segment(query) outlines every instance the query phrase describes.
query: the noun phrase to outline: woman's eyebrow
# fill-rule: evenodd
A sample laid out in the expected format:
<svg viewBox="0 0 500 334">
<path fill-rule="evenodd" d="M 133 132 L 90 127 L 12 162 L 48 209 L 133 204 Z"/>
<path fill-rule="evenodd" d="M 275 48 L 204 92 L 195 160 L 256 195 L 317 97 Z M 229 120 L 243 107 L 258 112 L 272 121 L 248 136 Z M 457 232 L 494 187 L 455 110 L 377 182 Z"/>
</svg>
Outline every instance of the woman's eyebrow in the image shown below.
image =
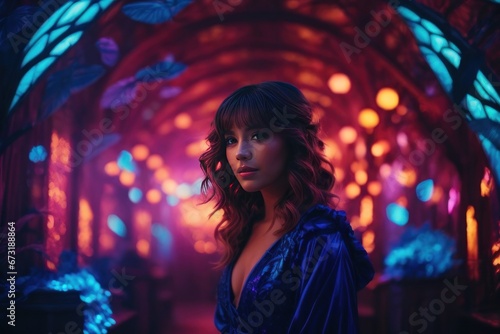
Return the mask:
<svg viewBox="0 0 500 334">
<path fill-rule="evenodd" d="M 244 129 L 244 132 L 247 132 L 252 131 L 257 129 L 261 129 L 263 127 L 257 126 L 251 126 L 253 127 L 248 127 Z M 231 130 L 227 130 L 229 131 L 226 131 L 225 135 L 234 135 L 234 132 Z"/>
</svg>

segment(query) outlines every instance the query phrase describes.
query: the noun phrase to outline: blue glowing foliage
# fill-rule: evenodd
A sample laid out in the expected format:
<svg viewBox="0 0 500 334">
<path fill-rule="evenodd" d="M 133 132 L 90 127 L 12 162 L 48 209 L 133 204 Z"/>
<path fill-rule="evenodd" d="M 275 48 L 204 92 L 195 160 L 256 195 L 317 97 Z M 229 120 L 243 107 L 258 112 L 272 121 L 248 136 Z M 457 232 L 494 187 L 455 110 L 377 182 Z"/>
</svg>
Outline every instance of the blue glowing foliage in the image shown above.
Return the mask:
<svg viewBox="0 0 500 334">
<path fill-rule="evenodd" d="M 84 325 L 84 333 L 95 334 L 107 333 L 107 329 L 117 322 L 112 317 L 112 311 L 110 307 L 110 298 L 111 294 L 108 290 L 104 290 L 91 273 L 87 269 L 82 269 L 77 272 L 71 273 L 67 273 L 54 279 L 50 280 L 46 284 L 47 288 L 59 291 L 77 290 L 81 292 L 80 298 L 87 305 L 83 312 L 85 318 Z"/>
<path fill-rule="evenodd" d="M 422 17 L 414 10 L 402 5 L 397 8 L 398 12 L 406 21 L 413 33 L 417 41 L 421 51 L 427 62 L 436 75 L 442 86 L 447 93 L 451 94 L 454 87 L 454 83 L 452 77 L 456 76 L 456 74 L 462 60 L 462 53 L 456 44 L 446 38 L 445 32 L 441 29 L 433 22 L 426 18 Z"/>
<path fill-rule="evenodd" d="M 81 65 L 77 63 L 73 63 L 70 67 L 54 73 L 48 78 L 43 97 L 41 112 L 39 116 L 39 120 L 43 120 L 51 115 L 56 111 L 69 99 L 70 95 L 83 89 L 98 80 L 105 72 L 104 68 L 99 65 Z"/>
<path fill-rule="evenodd" d="M 125 170 L 131 172 L 136 172 L 137 168 L 136 164 L 133 159 L 133 157 L 131 153 L 125 150 L 122 150 L 119 155 L 119 156 L 117 160 L 117 164 L 120 169 Z"/>
<path fill-rule="evenodd" d="M 151 228 L 152 234 L 158 241 L 159 251 L 166 257 L 171 257 L 172 253 L 172 240 L 173 240 L 171 232 L 164 226 L 160 224 L 156 223 L 154 223 Z"/>
<path fill-rule="evenodd" d="M 104 64 L 108 66 L 114 66 L 117 62 L 120 56 L 120 55 L 117 43 L 111 38 L 106 37 L 102 37 L 95 43 L 98 49 L 101 56 L 101 59 Z"/>
<path fill-rule="evenodd" d="M 149 83 L 160 83 L 163 81 L 172 79 L 178 76 L 186 69 L 186 65 L 181 63 L 175 62 L 172 55 L 168 55 L 163 61 L 145 67 L 139 70 L 133 77 L 129 77 L 121 80 L 109 87 L 104 93 L 101 99 L 100 104 L 102 108 L 115 108 L 126 104 L 134 109 L 138 102 L 134 101 L 137 90 L 141 87 L 145 90 L 152 90 L 156 86 Z M 174 95 L 180 94 L 180 90 L 177 90 Z M 140 99 L 143 100 L 144 96 Z"/>
<path fill-rule="evenodd" d="M 112 231 L 116 234 L 121 237 L 125 237 L 127 233 L 127 229 L 125 223 L 117 216 L 113 214 L 112 214 L 108 216 L 107 224 L 111 231 Z"/>
<path fill-rule="evenodd" d="M 390 203 L 387 207 L 386 210 L 386 214 L 389 220 L 395 224 L 402 226 L 406 224 L 408 222 L 409 216 L 408 210 L 402 206 L 398 204 L 394 203 Z"/>
<path fill-rule="evenodd" d="M 123 13 L 130 18 L 143 23 L 154 24 L 162 23 L 172 19 L 172 18 L 189 4 L 190 4 L 191 0 L 158 0 L 156 1 L 152 1 L 136 2 L 124 5 L 122 8 Z"/>
<path fill-rule="evenodd" d="M 167 199 L 168 204 L 171 206 L 176 206 L 179 202 L 180 201 L 178 197 L 174 195 L 168 195 L 166 199 Z"/>
<path fill-rule="evenodd" d="M 186 65 L 181 63 L 175 62 L 172 55 L 169 55 L 162 61 L 146 67 L 138 71 L 135 76 L 136 79 L 141 82 L 147 82 L 147 83 L 164 80 L 172 79 L 178 76 L 186 69 Z"/>
<path fill-rule="evenodd" d="M 128 194 L 129 198 L 133 203 L 137 203 L 142 199 L 143 195 L 142 191 L 138 188 L 134 187 L 130 189 Z"/>
<path fill-rule="evenodd" d="M 441 276 L 446 273 L 456 265 L 458 261 L 453 259 L 455 252 L 455 240 L 440 231 L 431 229 L 429 224 L 427 223 L 420 228 L 408 227 L 401 237 L 399 241 L 391 250 L 384 260 L 386 266 L 385 272 L 388 276 L 396 278 L 433 278 Z"/>
<path fill-rule="evenodd" d="M 47 153 L 46 149 L 42 146 L 41 145 L 37 145 L 32 148 L 29 154 L 29 157 L 30 161 L 37 163 L 38 162 L 45 161 L 45 160 L 47 157 Z"/>
<path fill-rule="evenodd" d="M 77 1 L 68 1 L 52 14 L 41 26 L 35 33 L 24 49 L 24 56 L 21 67 L 24 73 L 19 83 L 15 94 L 8 111 L 11 112 L 18 102 L 38 80 L 46 70 L 70 48 L 78 42 L 87 26 L 100 14 L 102 13 L 112 4 L 113 0 L 99 0 L 95 1 L 87 0 L 81 0 Z"/>
<path fill-rule="evenodd" d="M 417 198 L 421 201 L 425 202 L 431 199 L 433 192 L 434 184 L 432 179 L 428 179 L 419 183 L 416 188 L 416 192 Z"/>
</svg>

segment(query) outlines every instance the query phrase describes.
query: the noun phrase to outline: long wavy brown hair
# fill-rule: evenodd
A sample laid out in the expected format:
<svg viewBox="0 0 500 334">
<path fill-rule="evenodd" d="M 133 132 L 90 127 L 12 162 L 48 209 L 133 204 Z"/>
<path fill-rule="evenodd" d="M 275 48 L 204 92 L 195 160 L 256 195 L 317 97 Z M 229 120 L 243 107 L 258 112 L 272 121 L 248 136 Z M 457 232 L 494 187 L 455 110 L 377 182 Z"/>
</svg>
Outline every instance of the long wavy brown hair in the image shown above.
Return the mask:
<svg viewBox="0 0 500 334">
<path fill-rule="evenodd" d="M 225 99 L 219 107 L 211 124 L 211 130 L 206 139 L 209 147 L 199 158 L 201 168 L 205 176 L 201 184 L 201 192 L 205 199 L 200 205 L 215 199 L 214 209 L 209 217 L 222 208 L 223 216 L 213 232 L 218 245 L 223 244 L 223 255 L 215 265 L 215 269 L 219 269 L 231 263 L 241 252 L 252 231 L 252 223 L 264 217 L 264 202 L 260 192 L 246 192 L 235 177 L 226 157 L 225 133 L 235 126 L 239 128 L 256 128 L 265 129 L 283 137 L 289 153 L 287 159 L 287 173 L 289 185 L 288 189 L 276 204 L 274 221 L 281 218 L 285 223 L 283 227 L 274 234 L 283 235 L 295 227 L 302 213 L 312 206 L 318 204 L 334 206 L 333 200 L 339 197 L 330 192 L 335 183 L 334 168 L 324 155 L 324 142 L 318 138 L 319 123 L 312 123 L 312 106 L 299 89 L 289 83 L 276 81 L 268 81 L 239 88 Z"/>
</svg>

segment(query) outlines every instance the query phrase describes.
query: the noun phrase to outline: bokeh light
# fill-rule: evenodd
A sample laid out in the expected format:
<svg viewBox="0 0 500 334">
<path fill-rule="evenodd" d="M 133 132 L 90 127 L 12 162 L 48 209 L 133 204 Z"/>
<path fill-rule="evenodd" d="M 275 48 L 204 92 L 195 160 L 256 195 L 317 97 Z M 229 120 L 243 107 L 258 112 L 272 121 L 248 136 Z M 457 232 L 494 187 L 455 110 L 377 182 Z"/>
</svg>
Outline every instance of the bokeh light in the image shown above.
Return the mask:
<svg viewBox="0 0 500 334">
<path fill-rule="evenodd" d="M 349 92 L 351 88 L 351 84 L 350 80 L 348 76 L 342 73 L 335 73 L 329 78 L 328 82 L 328 86 L 333 93 L 340 94 L 345 94 Z"/>
<path fill-rule="evenodd" d="M 163 162 L 163 160 L 160 155 L 156 154 L 152 155 L 151 154 L 147 160 L 146 159 L 146 164 L 149 169 L 156 169 L 162 166 Z"/>
<path fill-rule="evenodd" d="M 379 107 L 385 110 L 392 110 L 398 106 L 399 102 L 399 96 L 395 90 L 387 87 L 385 88 L 380 89 L 376 96 L 376 102 Z"/>
<path fill-rule="evenodd" d="M 145 145 L 141 144 L 137 144 L 139 145 L 136 145 L 132 148 L 131 153 L 133 157 L 136 161 L 143 161 L 148 157 L 149 153 L 149 148 Z"/>
<path fill-rule="evenodd" d="M 379 123 L 380 121 L 378 113 L 372 109 L 368 108 L 364 108 L 366 109 L 361 110 L 358 116 L 358 121 L 361 126 L 367 129 L 372 129 L 376 127 Z"/>
<path fill-rule="evenodd" d="M 357 138 L 357 133 L 355 129 L 353 127 L 349 126 L 345 126 L 341 128 L 339 132 L 339 137 L 342 142 L 346 144 L 351 144 L 355 142 Z"/>
</svg>

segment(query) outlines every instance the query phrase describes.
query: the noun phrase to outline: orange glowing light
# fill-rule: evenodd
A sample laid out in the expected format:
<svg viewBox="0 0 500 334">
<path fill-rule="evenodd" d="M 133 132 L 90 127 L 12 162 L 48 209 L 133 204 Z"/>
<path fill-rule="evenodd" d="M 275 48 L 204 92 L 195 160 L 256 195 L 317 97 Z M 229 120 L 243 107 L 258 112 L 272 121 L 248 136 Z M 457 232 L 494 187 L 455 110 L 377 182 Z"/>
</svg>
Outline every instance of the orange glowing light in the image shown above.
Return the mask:
<svg viewBox="0 0 500 334">
<path fill-rule="evenodd" d="M 162 166 L 163 162 L 163 160 L 160 155 L 156 154 L 150 156 L 149 157 L 146 161 L 146 164 L 149 169 L 156 169 Z"/>
<path fill-rule="evenodd" d="M 134 183 L 135 179 L 135 174 L 132 172 L 125 170 L 123 170 L 120 174 L 119 179 L 122 184 L 126 186 L 130 186 Z"/>
<path fill-rule="evenodd" d="M 367 172 L 363 170 L 359 170 L 355 172 L 355 179 L 357 183 L 357 184 L 362 185 L 366 184 L 368 177 Z"/>
<path fill-rule="evenodd" d="M 148 157 L 149 153 L 149 148 L 145 145 L 141 144 L 137 144 L 139 145 L 136 145 L 132 148 L 131 153 L 133 157 L 136 161 L 142 161 L 146 159 Z"/>
<path fill-rule="evenodd" d="M 89 202 L 85 198 L 81 198 L 79 202 L 79 207 L 78 230 L 78 246 L 81 254 L 88 256 L 92 256 L 93 252 L 92 245 L 92 227 L 93 213 L 90 206 Z"/>
<path fill-rule="evenodd" d="M 385 110 L 391 110 L 397 107 L 399 103 L 399 97 L 397 93 L 394 89 L 386 87 L 387 88 L 384 88 L 380 89 L 376 96 L 376 102 L 379 107 Z"/>
<path fill-rule="evenodd" d="M 373 196 L 377 196 L 381 193 L 382 189 L 382 186 L 380 182 L 378 181 L 372 181 L 368 183 L 367 189 L 369 193 Z"/>
<path fill-rule="evenodd" d="M 343 169 L 339 168 L 335 168 L 335 173 L 334 173 L 336 181 L 340 181 L 339 182 L 343 180 L 345 176 L 345 173 Z"/>
<path fill-rule="evenodd" d="M 160 168 L 159 168 L 155 171 L 154 176 L 155 179 L 160 182 L 166 179 L 169 175 L 168 170 L 164 167 Z"/>
<path fill-rule="evenodd" d="M 373 231 L 369 230 L 367 230 L 362 236 L 362 244 L 365 249 L 368 252 L 366 253 L 370 253 L 374 250 L 375 246 L 375 242 L 374 244 L 375 238 L 375 234 Z"/>
<path fill-rule="evenodd" d="M 350 199 L 354 199 L 356 197 L 360 194 L 360 188 L 356 183 L 352 182 L 348 184 L 345 189 L 346 196 Z"/>
<path fill-rule="evenodd" d="M 415 183 L 417 178 L 415 170 L 411 169 L 404 169 L 406 170 L 401 170 L 396 172 L 395 179 L 396 177 L 397 182 L 404 186 L 409 187 L 413 187 Z"/>
<path fill-rule="evenodd" d="M 142 240 L 138 240 L 136 244 L 136 248 L 139 255 L 143 257 L 147 257 L 149 254 L 150 248 L 150 244 L 147 240 L 141 239 Z"/>
<path fill-rule="evenodd" d="M 357 138 L 357 133 L 355 129 L 353 127 L 349 126 L 345 126 L 341 128 L 339 132 L 339 137 L 342 142 L 346 144 L 351 144 L 355 142 Z"/>
<path fill-rule="evenodd" d="M 478 245 L 478 236 L 477 227 L 478 223 L 475 217 L 475 210 L 473 206 L 468 206 L 466 213 L 466 224 L 467 246 L 467 253 L 468 261 L 467 261 L 469 276 L 472 280 L 479 280 Z"/>
<path fill-rule="evenodd" d="M 192 119 L 190 115 L 186 113 L 181 113 L 177 115 L 174 120 L 174 124 L 177 128 L 182 129 L 186 129 L 190 127 L 192 123 Z"/>
<path fill-rule="evenodd" d="M 367 129 L 372 129 L 376 127 L 379 123 L 380 121 L 378 113 L 372 109 L 368 108 L 362 109 L 358 116 L 358 121 L 361 126 Z"/>
<path fill-rule="evenodd" d="M 365 196 L 361 199 L 360 208 L 360 216 L 359 221 L 360 225 L 365 227 L 372 223 L 373 219 L 373 199 L 369 196 Z"/>
<path fill-rule="evenodd" d="M 328 86 L 333 93 L 340 94 L 345 94 L 349 92 L 351 88 L 351 84 L 350 80 L 348 76 L 342 73 L 335 73 L 329 78 L 328 82 Z"/>
<path fill-rule="evenodd" d="M 150 203 L 155 204 L 160 202 L 162 196 L 160 191 L 156 189 L 150 189 L 146 194 L 146 198 Z"/>
<path fill-rule="evenodd" d="M 177 182 L 171 179 L 166 179 L 168 180 L 163 181 L 161 186 L 162 190 L 165 194 L 170 195 L 174 194 L 176 191 L 177 186 Z"/>
<path fill-rule="evenodd" d="M 197 252 L 201 253 L 205 253 L 205 242 L 201 240 L 199 240 L 194 243 L 194 248 Z"/>
<path fill-rule="evenodd" d="M 390 150 L 390 145 L 388 141 L 384 140 L 380 140 L 378 141 L 372 145 L 371 150 L 372 155 L 376 157 L 379 157 L 389 152 Z"/>
<path fill-rule="evenodd" d="M 111 176 L 116 176 L 120 173 L 120 169 L 117 164 L 116 161 L 110 161 L 105 165 L 104 169 L 106 173 L 107 174 Z"/>
</svg>

